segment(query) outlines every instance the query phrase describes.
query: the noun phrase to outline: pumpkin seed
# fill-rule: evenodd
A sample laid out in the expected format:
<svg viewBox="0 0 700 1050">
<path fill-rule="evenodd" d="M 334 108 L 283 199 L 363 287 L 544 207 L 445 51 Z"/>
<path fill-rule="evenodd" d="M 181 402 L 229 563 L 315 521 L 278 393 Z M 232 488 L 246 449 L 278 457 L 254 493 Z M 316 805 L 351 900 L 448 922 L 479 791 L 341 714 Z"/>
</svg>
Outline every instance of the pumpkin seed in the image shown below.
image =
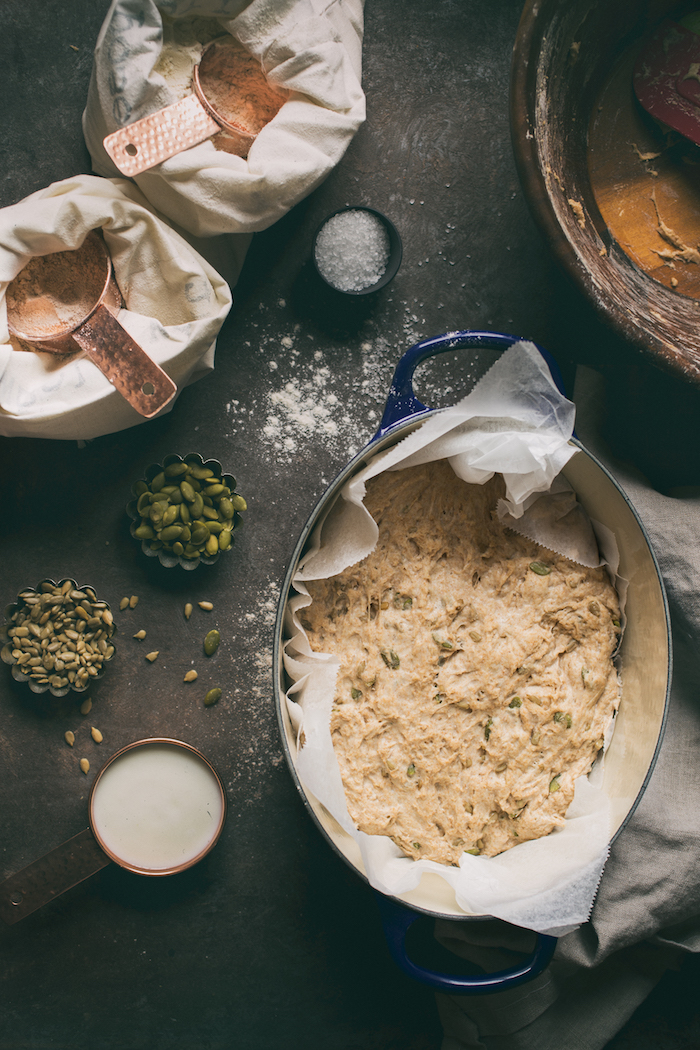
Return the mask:
<svg viewBox="0 0 700 1050">
<path fill-rule="evenodd" d="M 398 669 L 400 666 L 400 659 L 398 655 L 395 651 L 391 650 L 387 652 L 386 650 L 381 650 L 380 654 L 385 665 L 391 669 Z"/>
<path fill-rule="evenodd" d="M 205 696 L 204 701 L 204 706 L 213 706 L 219 702 L 223 691 L 217 687 L 209 690 Z"/>
<path fill-rule="evenodd" d="M 204 641 L 204 651 L 207 656 L 212 656 L 218 649 L 220 642 L 220 634 L 218 630 L 212 629 L 206 634 Z"/>
<path fill-rule="evenodd" d="M 176 541 L 180 540 L 182 535 L 183 529 L 182 525 L 172 524 L 161 529 L 159 533 L 159 538 L 163 544 L 172 544 Z"/>
<path fill-rule="evenodd" d="M 195 490 L 190 482 L 184 480 L 180 482 L 180 490 L 184 499 L 189 503 L 193 503 L 195 499 Z"/>
<path fill-rule="evenodd" d="M 530 563 L 529 567 L 531 571 L 538 575 L 543 576 L 547 575 L 551 573 L 551 569 L 547 565 L 539 561 L 535 561 Z"/>
<path fill-rule="evenodd" d="M 165 529 L 177 521 L 180 515 L 180 507 L 176 504 L 172 504 L 168 506 L 163 515 L 163 525 Z M 161 534 L 161 539 L 163 539 Z"/>
<path fill-rule="evenodd" d="M 214 472 L 209 468 L 192 463 L 188 465 L 188 469 L 191 476 L 197 480 L 205 480 L 214 477 Z"/>
<path fill-rule="evenodd" d="M 164 472 L 165 475 L 170 478 L 177 477 L 187 472 L 187 464 L 183 461 L 176 461 L 165 467 Z"/>
</svg>

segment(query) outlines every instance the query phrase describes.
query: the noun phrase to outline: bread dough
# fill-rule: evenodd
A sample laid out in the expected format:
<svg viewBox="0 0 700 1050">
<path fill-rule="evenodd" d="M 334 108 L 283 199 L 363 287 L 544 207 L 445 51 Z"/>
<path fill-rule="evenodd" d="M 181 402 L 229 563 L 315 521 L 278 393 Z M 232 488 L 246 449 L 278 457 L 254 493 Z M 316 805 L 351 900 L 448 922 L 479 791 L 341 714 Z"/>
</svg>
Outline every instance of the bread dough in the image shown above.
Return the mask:
<svg viewBox="0 0 700 1050">
<path fill-rule="evenodd" d="M 620 699 L 619 681 L 612 659 L 620 629 L 619 598 L 604 568 L 585 568 L 503 527 L 494 511 L 505 486 L 499 475 L 483 486 L 464 483 L 444 461 L 378 475 L 368 482 L 365 505 L 379 526 L 378 545 L 365 559 L 332 578 L 307 583 L 312 600 L 301 617 L 313 650 L 336 655 L 340 661 L 330 729 L 351 818 L 364 833 L 390 836 L 407 856 L 456 865 L 464 851 L 491 856 L 562 826 L 577 778 L 589 772 Z"/>
</svg>

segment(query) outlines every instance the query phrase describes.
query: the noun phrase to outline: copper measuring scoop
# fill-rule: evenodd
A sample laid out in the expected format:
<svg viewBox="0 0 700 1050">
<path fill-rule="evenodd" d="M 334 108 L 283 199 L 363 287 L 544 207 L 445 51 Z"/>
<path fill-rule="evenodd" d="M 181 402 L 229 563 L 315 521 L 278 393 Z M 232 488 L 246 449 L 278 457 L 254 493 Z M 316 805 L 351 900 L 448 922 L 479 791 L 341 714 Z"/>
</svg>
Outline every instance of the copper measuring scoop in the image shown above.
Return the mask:
<svg viewBox="0 0 700 1050">
<path fill-rule="evenodd" d="M 231 140 L 229 151 L 245 158 L 259 131 L 280 109 L 288 94 L 269 85 L 257 61 L 232 37 L 224 37 L 213 41 L 206 47 L 193 71 L 194 93 L 105 137 L 102 145 L 122 175 L 131 177 L 225 130 Z"/>
<path fill-rule="evenodd" d="M 110 256 L 101 238 L 93 230 L 79 248 L 33 257 L 8 287 L 6 294 L 8 325 L 11 336 L 34 349 L 64 355 L 84 351 L 131 406 L 144 417 L 151 418 L 163 409 L 175 396 L 178 388 L 170 378 L 123 329 L 115 316 L 125 304 L 115 280 Z"/>
<path fill-rule="evenodd" d="M 226 794 L 220 778 L 212 765 L 196 748 L 182 741 L 161 737 L 137 741 L 116 752 L 98 772 L 89 795 L 89 827 L 0 884 L 0 919 L 12 925 L 113 862 L 132 873 L 151 876 L 178 874 L 197 863 L 214 847 L 222 831 L 226 815 Z"/>
</svg>

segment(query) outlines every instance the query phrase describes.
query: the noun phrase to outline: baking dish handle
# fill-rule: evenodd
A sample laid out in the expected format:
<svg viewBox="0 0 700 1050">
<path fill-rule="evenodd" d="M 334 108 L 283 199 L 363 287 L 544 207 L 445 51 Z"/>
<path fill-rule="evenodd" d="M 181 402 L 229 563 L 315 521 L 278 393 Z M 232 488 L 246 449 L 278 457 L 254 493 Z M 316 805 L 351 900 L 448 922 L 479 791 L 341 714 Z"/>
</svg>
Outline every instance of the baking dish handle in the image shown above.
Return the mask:
<svg viewBox="0 0 700 1050">
<path fill-rule="evenodd" d="M 532 980 L 544 970 L 552 959 L 558 938 L 543 934 L 536 934 L 536 944 L 532 954 L 511 968 L 493 973 L 470 975 L 449 975 L 421 967 L 408 958 L 405 945 L 406 935 L 412 924 L 421 917 L 420 913 L 404 907 L 391 898 L 377 892 L 376 896 L 382 920 L 383 930 L 392 959 L 408 976 L 445 994 L 469 994 L 480 995 L 503 991 Z"/>
<path fill-rule="evenodd" d="M 466 330 L 449 333 L 420 342 L 409 348 L 398 362 L 391 384 L 382 420 L 374 440 L 381 438 L 397 424 L 412 416 L 430 411 L 415 395 L 412 382 L 415 369 L 423 361 L 438 354 L 460 349 L 491 349 L 503 352 L 515 343 L 521 341 L 519 337 L 500 333 Z M 547 363 L 554 382 L 561 393 L 565 396 L 562 378 L 558 366 L 550 354 L 537 344 L 533 344 Z"/>
</svg>

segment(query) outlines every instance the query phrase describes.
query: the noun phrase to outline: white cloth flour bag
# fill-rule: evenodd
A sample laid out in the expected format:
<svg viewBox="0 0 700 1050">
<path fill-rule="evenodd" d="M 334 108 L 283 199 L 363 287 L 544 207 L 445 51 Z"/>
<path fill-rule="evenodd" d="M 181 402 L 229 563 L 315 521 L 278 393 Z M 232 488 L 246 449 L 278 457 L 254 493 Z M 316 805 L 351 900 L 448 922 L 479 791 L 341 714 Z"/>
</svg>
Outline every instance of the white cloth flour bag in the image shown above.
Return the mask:
<svg viewBox="0 0 700 1050">
<path fill-rule="evenodd" d="M 216 148 L 211 139 L 190 148 L 133 177 L 135 182 L 157 210 L 194 237 L 211 237 L 218 234 L 247 234 L 266 229 L 318 186 L 339 161 L 365 117 L 365 98 L 360 84 L 364 0 L 164 0 L 113 0 L 97 41 L 83 128 L 95 173 L 111 177 L 120 175 L 102 145 L 107 135 L 179 100 L 185 89 L 160 59 L 165 43 L 168 47 L 179 30 L 205 29 L 207 36 L 230 34 L 258 60 L 270 84 L 289 93 L 279 112 L 258 132 L 246 159 Z"/>
<path fill-rule="evenodd" d="M 100 231 L 111 256 L 117 283 L 127 306 L 117 316 L 122 327 L 171 378 L 179 390 L 213 370 L 216 338 L 232 304 L 230 289 L 221 276 L 187 242 L 156 215 L 137 187 L 127 180 L 81 175 L 53 184 L 0 211 L 0 431 L 1 435 L 67 439 L 89 439 L 131 427 L 145 421 L 85 354 L 62 355 L 16 348 L 9 340 L 6 297 L 7 286 L 33 257 L 78 248 L 90 230 Z"/>
</svg>

